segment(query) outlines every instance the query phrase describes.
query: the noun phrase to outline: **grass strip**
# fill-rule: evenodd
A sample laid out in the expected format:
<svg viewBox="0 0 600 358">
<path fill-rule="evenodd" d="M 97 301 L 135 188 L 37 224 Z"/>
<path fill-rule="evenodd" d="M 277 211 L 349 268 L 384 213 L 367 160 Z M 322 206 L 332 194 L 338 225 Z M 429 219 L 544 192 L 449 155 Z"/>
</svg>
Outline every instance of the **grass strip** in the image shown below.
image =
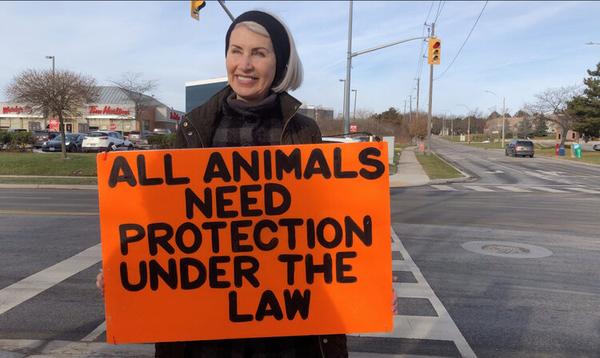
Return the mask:
<svg viewBox="0 0 600 358">
<path fill-rule="evenodd" d="M 435 154 L 423 154 L 415 153 L 417 159 L 423 168 L 425 172 L 431 180 L 440 179 L 446 179 L 459 178 L 464 176 L 454 168 L 446 163 Z"/>
<path fill-rule="evenodd" d="M 84 177 L 62 178 L 56 178 L 46 177 L 42 178 L 36 177 L 30 177 L 8 178 L 4 177 L 0 179 L 0 184 L 42 184 L 65 185 L 97 185 L 97 179 L 94 177 Z"/>
<path fill-rule="evenodd" d="M 34 175 L 57 176 L 87 176 L 96 177 L 96 154 L 92 153 L 68 153 L 68 159 L 63 159 L 61 153 L 0 152 L 0 175 Z"/>
<path fill-rule="evenodd" d="M 565 156 L 556 157 L 555 152 L 555 148 L 542 148 L 538 149 L 536 146 L 535 155 L 546 157 L 551 157 L 563 160 L 570 160 L 576 162 L 581 162 L 600 165 L 600 152 L 582 152 L 582 157 L 580 158 L 571 157 L 570 150 L 565 150 Z"/>
</svg>

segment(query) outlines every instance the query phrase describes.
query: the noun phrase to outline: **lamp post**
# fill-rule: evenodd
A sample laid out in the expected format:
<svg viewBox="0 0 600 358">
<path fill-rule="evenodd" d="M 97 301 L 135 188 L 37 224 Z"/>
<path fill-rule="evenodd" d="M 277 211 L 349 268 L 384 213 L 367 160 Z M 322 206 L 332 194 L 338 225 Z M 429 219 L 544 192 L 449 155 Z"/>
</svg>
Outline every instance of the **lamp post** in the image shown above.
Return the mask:
<svg viewBox="0 0 600 358">
<path fill-rule="evenodd" d="M 52 73 L 54 77 L 55 71 L 55 56 L 45 56 L 46 59 L 51 59 L 52 61 Z"/>
<path fill-rule="evenodd" d="M 504 148 L 505 142 L 505 111 L 506 113 L 505 104 L 505 97 L 503 97 L 502 122 L 502 133 L 501 148 Z M 485 92 L 495 95 L 499 100 L 499 96 L 494 92 L 489 90 L 485 90 Z"/>
<path fill-rule="evenodd" d="M 348 40 L 346 70 L 346 79 L 344 89 L 344 128 L 345 132 L 349 132 L 349 121 L 351 82 L 350 84 L 351 78 L 352 58 L 364 54 L 403 43 L 415 40 L 421 40 L 427 38 L 423 36 L 405 39 L 359 51 L 352 52 L 352 34 L 353 12 L 353 1 L 351 0 L 349 2 Z"/>
<path fill-rule="evenodd" d="M 463 106 L 464 107 L 469 111 L 469 115 L 467 117 L 468 122 L 467 135 L 467 140 L 470 145 L 471 139 L 471 128 L 470 124 L 471 114 L 473 112 L 469 107 L 464 104 L 459 104 L 459 106 Z"/>
</svg>

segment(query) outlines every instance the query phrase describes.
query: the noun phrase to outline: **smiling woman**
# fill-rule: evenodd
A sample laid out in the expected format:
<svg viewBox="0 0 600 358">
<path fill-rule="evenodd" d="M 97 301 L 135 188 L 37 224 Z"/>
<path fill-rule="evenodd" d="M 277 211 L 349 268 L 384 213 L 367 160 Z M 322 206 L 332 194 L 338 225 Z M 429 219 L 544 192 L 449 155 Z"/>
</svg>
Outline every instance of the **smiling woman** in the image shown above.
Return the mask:
<svg viewBox="0 0 600 358">
<path fill-rule="evenodd" d="M 175 148 L 229 147 L 307 144 L 322 142 L 321 133 L 314 120 L 297 112 L 301 103 L 286 92 L 298 88 L 302 82 L 302 65 L 298 57 L 293 39 L 285 25 L 273 15 L 259 11 L 249 11 L 236 18 L 229 28 L 225 37 L 225 63 L 227 71 L 228 85 L 205 103 L 186 114 L 179 123 Z M 343 334 L 322 336 L 276 337 L 212 341 L 178 342 L 156 343 L 156 357 L 184 358 L 207 357 L 347 357 L 346 338 Z M 98 287 L 103 288 L 103 277 L 101 273 L 98 277 Z M 197 167 L 200 163 L 188 163 Z M 208 326 L 216 322 L 205 322 Z"/>
</svg>

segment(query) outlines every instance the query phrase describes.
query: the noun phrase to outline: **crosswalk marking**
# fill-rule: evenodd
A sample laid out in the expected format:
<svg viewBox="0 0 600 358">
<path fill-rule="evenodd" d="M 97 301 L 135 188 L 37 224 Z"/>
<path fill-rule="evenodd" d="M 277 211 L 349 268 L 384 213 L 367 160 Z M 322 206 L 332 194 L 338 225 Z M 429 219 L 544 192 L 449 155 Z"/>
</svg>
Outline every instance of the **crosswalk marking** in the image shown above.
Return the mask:
<svg viewBox="0 0 600 358">
<path fill-rule="evenodd" d="M 576 187 L 572 187 L 574 188 L 570 188 L 570 190 L 586 193 L 596 194 L 600 194 L 600 191 L 596 190 L 582 188 Z"/>
<path fill-rule="evenodd" d="M 540 191 L 549 193 L 564 194 L 575 192 L 579 192 L 591 194 L 600 194 L 600 189 L 595 188 L 591 189 L 583 188 L 579 187 L 561 186 L 557 188 L 548 186 L 529 186 L 525 187 L 521 186 L 501 185 L 489 185 L 484 184 L 480 185 L 458 185 L 454 187 L 447 185 L 429 185 L 437 190 L 451 192 L 451 191 L 468 190 L 485 193 L 490 193 L 502 191 L 506 191 L 518 193 L 530 193 L 533 191 Z"/>
<path fill-rule="evenodd" d="M 497 188 L 512 192 L 532 192 L 528 190 L 514 186 L 497 186 Z"/>
<path fill-rule="evenodd" d="M 88 268 L 97 263 L 101 260 L 101 245 L 97 244 L 75 255 L 56 264 L 30 276 L 0 290 L 0 315 L 20 304 L 28 300 L 68 278 Z"/>
<path fill-rule="evenodd" d="M 103 321 L 100 325 L 85 337 L 80 340 L 86 342 L 90 342 L 94 341 L 103 334 L 106 329 L 106 321 Z"/>
<path fill-rule="evenodd" d="M 567 193 L 567 191 L 555 189 L 554 188 L 538 186 L 533 186 L 535 187 L 530 187 L 533 189 L 547 192 L 554 193 Z"/>
<path fill-rule="evenodd" d="M 445 308 L 442 303 L 427 282 L 420 270 L 412 259 L 393 229 L 392 230 L 392 251 L 399 251 L 404 259 L 392 261 L 393 270 L 411 271 L 418 283 L 393 283 L 393 285 L 398 297 L 405 298 L 427 298 L 437 313 L 437 317 L 423 316 L 394 315 L 394 330 L 390 333 L 376 333 L 360 334 L 357 336 L 370 337 L 386 337 L 431 340 L 436 340 L 453 341 L 455 345 L 462 357 L 477 357 Z M 385 355 L 385 357 L 393 357 L 391 356 Z"/>
<path fill-rule="evenodd" d="M 444 191 L 456 191 L 458 190 L 450 186 L 444 185 L 430 185 L 433 187 L 439 190 Z"/>
<path fill-rule="evenodd" d="M 465 187 L 479 192 L 493 192 L 495 191 L 486 187 L 481 186 L 477 186 L 465 185 Z"/>
</svg>

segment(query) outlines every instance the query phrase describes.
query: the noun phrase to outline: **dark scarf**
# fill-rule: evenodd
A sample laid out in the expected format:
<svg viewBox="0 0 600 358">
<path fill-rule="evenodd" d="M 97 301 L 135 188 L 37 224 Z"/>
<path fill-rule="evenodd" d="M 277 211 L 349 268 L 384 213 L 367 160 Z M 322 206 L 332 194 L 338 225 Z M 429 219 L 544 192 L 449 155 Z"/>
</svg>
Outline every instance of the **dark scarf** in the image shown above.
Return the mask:
<svg viewBox="0 0 600 358">
<path fill-rule="evenodd" d="M 233 93 L 223 102 L 222 109 L 222 116 L 214 133 L 211 147 L 230 147 L 275 145 L 280 144 L 282 129 L 282 117 L 279 102 L 278 95 L 273 93 L 268 96 L 259 103 L 255 105 L 249 105 L 248 103 L 235 99 L 235 94 Z"/>
</svg>

